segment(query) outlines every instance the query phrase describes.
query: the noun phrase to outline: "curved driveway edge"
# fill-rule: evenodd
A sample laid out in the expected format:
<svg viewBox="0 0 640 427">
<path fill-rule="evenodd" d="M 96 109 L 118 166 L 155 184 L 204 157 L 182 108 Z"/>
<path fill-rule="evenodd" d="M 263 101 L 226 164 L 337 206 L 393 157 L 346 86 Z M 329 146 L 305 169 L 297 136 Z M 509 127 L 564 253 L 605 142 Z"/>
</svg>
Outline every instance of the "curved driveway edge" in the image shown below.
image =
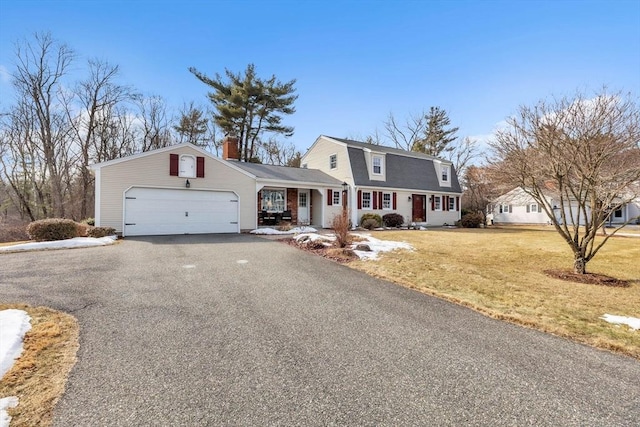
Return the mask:
<svg viewBox="0 0 640 427">
<path fill-rule="evenodd" d="M 207 235 L 128 239 L 112 247 L 0 255 L 0 297 L 3 301 L 45 305 L 75 314 L 81 325 L 79 357 L 53 419 L 56 426 L 207 425 L 372 425 L 611 426 L 634 425 L 640 417 L 640 362 L 482 316 L 476 312 L 360 273 L 278 242 L 247 235 Z"/>
</svg>

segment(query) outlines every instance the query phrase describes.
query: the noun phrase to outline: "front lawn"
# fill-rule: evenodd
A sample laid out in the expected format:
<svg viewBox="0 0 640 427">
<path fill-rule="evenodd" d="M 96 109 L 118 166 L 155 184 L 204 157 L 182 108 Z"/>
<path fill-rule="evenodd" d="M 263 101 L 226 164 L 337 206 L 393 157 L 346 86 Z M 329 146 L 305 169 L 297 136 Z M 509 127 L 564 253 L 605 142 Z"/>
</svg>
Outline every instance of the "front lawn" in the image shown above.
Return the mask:
<svg viewBox="0 0 640 427">
<path fill-rule="evenodd" d="M 371 233 L 375 237 L 386 240 L 405 241 L 415 248 L 414 252 L 398 251 L 383 255 L 378 261 L 355 261 L 348 265 L 372 275 L 465 305 L 496 318 L 503 319 L 576 340 L 587 344 L 620 352 L 640 359 L 640 330 L 634 331 L 624 325 L 618 326 L 599 319 L 605 314 L 640 317 L 640 238 L 613 237 L 587 266 L 587 272 L 598 273 L 629 281 L 630 286 L 622 288 L 568 282 L 550 277 L 543 272 L 549 269 L 571 269 L 573 260 L 570 248 L 553 229 L 491 228 L 487 229 L 436 229 L 425 231 L 385 231 Z"/>
</svg>

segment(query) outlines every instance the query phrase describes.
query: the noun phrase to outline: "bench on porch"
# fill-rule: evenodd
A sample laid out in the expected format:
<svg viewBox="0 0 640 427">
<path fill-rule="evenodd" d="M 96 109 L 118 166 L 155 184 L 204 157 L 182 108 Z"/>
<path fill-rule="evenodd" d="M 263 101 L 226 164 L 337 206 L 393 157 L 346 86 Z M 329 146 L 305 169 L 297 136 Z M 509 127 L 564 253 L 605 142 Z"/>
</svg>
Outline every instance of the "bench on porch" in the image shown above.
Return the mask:
<svg viewBox="0 0 640 427">
<path fill-rule="evenodd" d="M 258 225 L 276 225 L 282 222 L 289 222 L 292 220 L 291 209 L 286 211 L 280 212 L 260 211 L 258 214 Z"/>
</svg>

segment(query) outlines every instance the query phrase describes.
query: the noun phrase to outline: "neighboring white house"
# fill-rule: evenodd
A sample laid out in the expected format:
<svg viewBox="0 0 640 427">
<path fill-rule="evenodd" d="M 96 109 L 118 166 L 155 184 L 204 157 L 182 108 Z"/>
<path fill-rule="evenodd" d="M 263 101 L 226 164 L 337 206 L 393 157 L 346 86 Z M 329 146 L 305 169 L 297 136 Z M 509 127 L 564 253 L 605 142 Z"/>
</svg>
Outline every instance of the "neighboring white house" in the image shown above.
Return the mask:
<svg viewBox="0 0 640 427">
<path fill-rule="evenodd" d="M 498 197 L 489 205 L 487 219 L 490 224 L 551 224 L 550 218 L 541 206 L 528 194 L 521 188 L 516 188 Z M 585 224 L 585 219 L 591 215 L 590 208 L 586 208 L 586 218 L 584 212 L 579 212 L 578 205 L 574 202 L 560 206 L 559 197 L 554 196 L 551 191 L 545 197 L 553 214 L 562 224 L 562 211 L 568 224 L 578 221 L 580 225 Z M 607 222 L 613 225 L 625 223 L 640 216 L 640 198 L 615 209 Z"/>
<path fill-rule="evenodd" d="M 452 163 L 426 155 L 321 136 L 303 157 L 304 168 L 297 168 L 240 162 L 237 158 L 237 139 L 227 137 L 223 144 L 223 158 L 219 158 L 200 148 L 188 143 L 171 146 L 97 164 L 91 166 L 95 176 L 95 225 L 112 227 L 124 236 L 169 234 L 234 233 L 283 222 L 329 228 L 335 216 L 348 209 L 355 225 L 363 213 L 370 212 L 382 215 L 393 212 L 403 215 L 406 223 L 413 222 L 432 225 L 453 224 L 460 216 L 460 188 Z"/>
</svg>

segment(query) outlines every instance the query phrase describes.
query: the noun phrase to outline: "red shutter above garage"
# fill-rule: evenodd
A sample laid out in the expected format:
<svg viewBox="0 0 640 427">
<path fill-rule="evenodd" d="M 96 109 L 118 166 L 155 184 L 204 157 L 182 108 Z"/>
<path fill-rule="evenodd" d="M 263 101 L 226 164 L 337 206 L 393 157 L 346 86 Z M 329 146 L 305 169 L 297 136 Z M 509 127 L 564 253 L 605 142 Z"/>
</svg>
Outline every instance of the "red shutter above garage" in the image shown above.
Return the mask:
<svg viewBox="0 0 640 427">
<path fill-rule="evenodd" d="M 332 206 L 333 200 L 333 193 L 332 189 L 328 189 L 327 192 L 327 204 L 328 206 Z"/>
<path fill-rule="evenodd" d="M 204 178 L 205 176 L 205 170 L 204 172 L 205 166 L 205 158 L 200 156 L 199 155 L 196 159 L 196 177 L 200 178 Z"/>
<path fill-rule="evenodd" d="M 179 158 L 178 154 L 170 154 L 170 175 L 173 176 L 178 176 L 179 172 Z"/>
</svg>

